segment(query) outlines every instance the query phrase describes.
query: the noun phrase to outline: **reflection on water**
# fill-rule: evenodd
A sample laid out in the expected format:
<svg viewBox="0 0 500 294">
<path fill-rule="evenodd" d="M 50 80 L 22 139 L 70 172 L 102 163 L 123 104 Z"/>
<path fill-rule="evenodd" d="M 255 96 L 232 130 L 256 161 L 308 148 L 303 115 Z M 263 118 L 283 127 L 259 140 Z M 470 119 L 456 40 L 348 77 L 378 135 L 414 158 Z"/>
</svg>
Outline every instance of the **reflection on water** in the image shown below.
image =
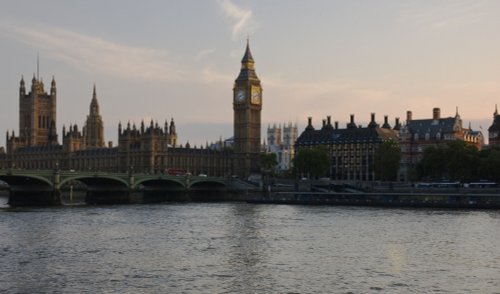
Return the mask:
<svg viewBox="0 0 500 294">
<path fill-rule="evenodd" d="M 106 206 L 78 206 L 51 208 L 0 209 L 0 288 L 11 293 L 52 292 L 77 293 L 88 292 L 167 293 L 354 293 L 417 293 L 438 292 L 461 293 L 494 293 L 500 290 L 500 238 L 496 232 L 500 226 L 500 211 L 474 211 L 390 209 L 351 207 L 250 205 L 242 203 L 197 204 L 193 203 L 171 204 Z"/>
</svg>

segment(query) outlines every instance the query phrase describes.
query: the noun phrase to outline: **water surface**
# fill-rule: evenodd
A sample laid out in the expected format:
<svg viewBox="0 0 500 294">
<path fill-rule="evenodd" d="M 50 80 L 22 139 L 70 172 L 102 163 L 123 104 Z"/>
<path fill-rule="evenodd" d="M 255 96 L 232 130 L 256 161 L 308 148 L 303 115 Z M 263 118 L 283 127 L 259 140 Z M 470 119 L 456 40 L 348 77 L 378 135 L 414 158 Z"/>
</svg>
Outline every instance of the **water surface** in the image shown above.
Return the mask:
<svg viewBox="0 0 500 294">
<path fill-rule="evenodd" d="M 483 211 L 419 209 L 392 209 L 357 207 L 253 205 L 242 203 L 198 203 L 102 206 L 65 206 L 57 208 L 7 208 L 5 198 L 0 198 L 0 268 L 0 288 L 9 293 L 228 293 L 500 293 L 500 211 Z"/>
</svg>

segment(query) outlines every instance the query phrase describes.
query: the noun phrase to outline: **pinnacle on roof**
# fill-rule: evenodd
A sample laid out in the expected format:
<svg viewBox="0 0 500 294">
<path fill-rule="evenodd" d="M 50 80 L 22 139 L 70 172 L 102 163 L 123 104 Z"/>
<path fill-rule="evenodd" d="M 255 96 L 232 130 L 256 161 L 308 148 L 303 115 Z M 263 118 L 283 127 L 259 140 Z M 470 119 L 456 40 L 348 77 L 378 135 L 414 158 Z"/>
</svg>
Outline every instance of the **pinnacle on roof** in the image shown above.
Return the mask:
<svg viewBox="0 0 500 294">
<path fill-rule="evenodd" d="M 246 50 L 241 62 L 241 69 L 236 81 L 246 81 L 250 80 L 261 83 L 260 82 L 255 72 L 254 63 L 255 63 L 252 55 L 250 51 L 249 42 L 247 38 L 247 43 Z"/>
<path fill-rule="evenodd" d="M 247 43 L 246 50 L 241 62 L 244 63 L 250 62 L 254 62 L 254 60 L 250 50 L 249 44 L 249 40 L 247 37 Z"/>
</svg>

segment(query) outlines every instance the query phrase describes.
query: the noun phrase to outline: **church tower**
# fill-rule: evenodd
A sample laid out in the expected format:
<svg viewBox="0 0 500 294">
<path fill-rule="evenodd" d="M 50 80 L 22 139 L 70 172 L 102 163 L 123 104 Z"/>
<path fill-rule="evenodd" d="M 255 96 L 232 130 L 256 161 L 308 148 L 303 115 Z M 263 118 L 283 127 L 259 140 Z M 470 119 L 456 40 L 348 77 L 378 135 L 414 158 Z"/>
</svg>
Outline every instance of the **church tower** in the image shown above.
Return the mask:
<svg viewBox="0 0 500 294">
<path fill-rule="evenodd" d="M 251 53 L 248 40 L 246 50 L 241 62 L 241 69 L 239 74 L 235 81 L 233 89 L 234 130 L 234 151 L 237 158 L 236 165 L 239 175 L 247 176 L 252 172 L 258 172 L 258 158 L 261 146 L 261 121 L 262 99 L 262 88 L 261 83 L 255 72 L 254 64 L 254 60 Z"/>
<path fill-rule="evenodd" d="M 34 75 L 32 81 L 31 90 L 27 95 L 24 78 L 21 79 L 19 91 L 20 95 L 19 100 L 19 129 L 20 135 L 19 139 L 22 146 L 36 146 L 57 144 L 56 117 L 56 83 L 53 77 L 49 94 L 44 89 L 44 82 Z"/>
<path fill-rule="evenodd" d="M 103 129 L 103 121 L 101 116 L 99 112 L 99 105 L 97 99 L 96 88 L 94 84 L 92 100 L 91 101 L 89 114 L 87 117 L 86 123 L 84 129 L 85 148 L 101 148 L 105 146 L 104 142 Z"/>
</svg>

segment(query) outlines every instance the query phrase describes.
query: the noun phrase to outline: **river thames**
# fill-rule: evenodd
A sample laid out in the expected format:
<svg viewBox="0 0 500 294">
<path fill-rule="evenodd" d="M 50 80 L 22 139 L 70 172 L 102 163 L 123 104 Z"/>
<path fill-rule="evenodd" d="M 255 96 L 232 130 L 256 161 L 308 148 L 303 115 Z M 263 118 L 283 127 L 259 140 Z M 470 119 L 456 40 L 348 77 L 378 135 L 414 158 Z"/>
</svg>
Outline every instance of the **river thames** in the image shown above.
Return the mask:
<svg viewBox="0 0 500 294">
<path fill-rule="evenodd" d="M 103 206 L 66 206 L 54 208 L 7 208 L 6 198 L 0 198 L 0 292 L 5 293 L 500 293 L 500 211 L 423 209 L 394 209 L 355 207 L 266 205 L 254 205 L 243 203 L 179 203 Z"/>
</svg>

